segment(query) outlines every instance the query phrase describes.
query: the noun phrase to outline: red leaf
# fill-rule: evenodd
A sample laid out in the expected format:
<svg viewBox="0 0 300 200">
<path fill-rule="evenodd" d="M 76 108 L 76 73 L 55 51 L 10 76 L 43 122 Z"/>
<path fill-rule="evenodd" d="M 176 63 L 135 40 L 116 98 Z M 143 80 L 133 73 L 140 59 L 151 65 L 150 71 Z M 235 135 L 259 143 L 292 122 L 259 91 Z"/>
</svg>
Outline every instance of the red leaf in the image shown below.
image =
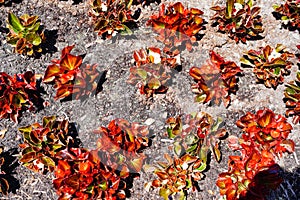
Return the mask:
<svg viewBox="0 0 300 200">
<path fill-rule="evenodd" d="M 62 69 L 67 70 L 73 70 L 79 68 L 82 63 L 82 58 L 79 56 L 75 56 L 70 54 L 66 54 L 66 56 L 64 56 L 60 62 L 60 67 L 61 65 Z"/>
</svg>

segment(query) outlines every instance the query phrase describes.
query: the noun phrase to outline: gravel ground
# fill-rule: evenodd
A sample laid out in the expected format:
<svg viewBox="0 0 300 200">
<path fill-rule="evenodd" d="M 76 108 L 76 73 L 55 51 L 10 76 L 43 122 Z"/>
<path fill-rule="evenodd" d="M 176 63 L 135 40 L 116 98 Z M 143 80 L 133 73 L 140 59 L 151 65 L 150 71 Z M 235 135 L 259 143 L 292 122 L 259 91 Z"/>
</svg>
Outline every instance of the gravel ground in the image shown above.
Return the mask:
<svg viewBox="0 0 300 200">
<path fill-rule="evenodd" d="M 188 73 L 191 66 L 201 66 L 209 57 L 209 51 L 213 50 L 222 55 L 227 60 L 231 60 L 240 65 L 239 59 L 244 52 L 250 49 L 257 49 L 268 44 L 274 46 L 278 43 L 284 44 L 291 53 L 296 51 L 296 44 L 300 44 L 300 36 L 298 31 L 292 31 L 282 28 L 281 22 L 275 19 L 272 13 L 272 4 L 283 2 L 279 0 L 266 1 L 257 0 L 256 4 L 262 8 L 261 14 L 265 31 L 261 40 L 250 41 L 245 44 L 237 44 L 225 35 L 218 32 L 216 27 L 212 27 L 210 17 L 215 13 L 208 8 L 217 4 L 226 4 L 221 0 L 199 1 L 193 0 L 181 2 L 190 7 L 195 7 L 204 11 L 203 17 L 207 23 L 205 30 L 200 31 L 204 35 L 192 52 L 185 51 L 181 54 L 183 70 L 173 76 L 169 91 L 165 94 L 161 94 L 148 99 L 140 95 L 136 88 L 126 83 L 129 73 L 133 51 L 148 46 L 162 46 L 154 39 L 155 35 L 144 25 L 149 16 L 158 10 L 157 4 L 152 4 L 142 9 L 142 14 L 138 28 L 134 33 L 134 37 L 117 39 L 116 41 L 102 40 L 93 31 L 93 27 L 88 16 L 89 4 L 84 1 L 32 0 L 22 1 L 16 0 L 0 7 L 0 70 L 10 74 L 21 73 L 30 70 L 42 75 L 53 58 L 59 58 L 61 50 L 67 45 L 76 44 L 73 54 L 85 54 L 84 62 L 92 64 L 98 62 L 98 70 L 106 74 L 106 80 L 103 84 L 103 90 L 95 97 L 89 98 L 82 102 L 78 100 L 68 101 L 54 101 L 55 92 L 51 85 L 41 85 L 45 92 L 42 96 L 44 100 L 50 102 L 49 106 L 34 113 L 24 112 L 19 124 L 15 124 L 9 120 L 0 120 L 0 130 L 9 129 L 0 144 L 6 147 L 4 151 L 12 163 L 10 180 L 13 189 L 8 196 L 1 196 L 0 199 L 58 199 L 52 184 L 52 173 L 43 176 L 32 172 L 18 163 L 16 156 L 20 150 L 17 146 L 24 140 L 16 128 L 41 121 L 43 116 L 57 115 L 75 123 L 81 140 L 84 147 L 91 149 L 96 146 L 96 136 L 89 133 L 97 127 L 107 125 L 109 121 L 115 118 L 123 118 L 131 122 L 147 123 L 151 122 L 150 128 L 154 135 L 151 146 L 143 151 L 148 155 L 150 164 L 163 159 L 163 154 L 170 151 L 168 147 L 170 144 L 161 140 L 164 136 L 166 118 L 179 114 L 194 112 L 199 110 L 209 112 L 213 117 L 222 116 L 226 122 L 226 127 L 230 134 L 239 135 L 240 131 L 235 125 L 235 121 L 249 111 L 254 111 L 266 107 L 277 113 L 285 114 L 285 106 L 283 99 L 284 85 L 278 86 L 276 90 L 266 88 L 261 84 L 257 84 L 251 69 L 244 69 L 243 75 L 239 81 L 239 89 L 235 95 L 231 95 L 232 103 L 227 109 L 222 105 L 218 106 L 211 106 L 194 103 L 194 96 L 189 88 L 193 82 Z M 7 15 L 10 10 L 19 16 L 25 13 L 39 16 L 48 39 L 47 52 L 38 58 L 30 58 L 15 54 L 10 46 L 6 42 L 4 33 Z M 299 165 L 297 156 L 300 160 L 300 148 L 299 125 L 295 125 L 290 138 L 296 142 L 296 150 L 295 154 L 286 155 L 278 162 L 283 169 L 284 181 L 278 190 L 271 193 L 269 199 L 300 199 L 300 176 Z M 227 157 L 232 153 L 224 142 L 222 146 L 223 156 L 220 164 L 212 162 L 209 171 L 205 174 L 206 178 L 199 183 L 201 191 L 190 194 L 188 199 L 220 199 L 219 191 L 215 183 L 219 173 L 227 170 Z M 141 172 L 139 179 L 134 180 L 130 200 L 151 199 L 160 199 L 157 190 L 148 192 L 143 189 L 145 183 L 154 179 L 154 174 Z M 294 79 L 298 66 L 294 63 L 290 76 L 286 77 L 285 82 Z M 293 58 L 292 63 L 298 62 Z"/>
</svg>

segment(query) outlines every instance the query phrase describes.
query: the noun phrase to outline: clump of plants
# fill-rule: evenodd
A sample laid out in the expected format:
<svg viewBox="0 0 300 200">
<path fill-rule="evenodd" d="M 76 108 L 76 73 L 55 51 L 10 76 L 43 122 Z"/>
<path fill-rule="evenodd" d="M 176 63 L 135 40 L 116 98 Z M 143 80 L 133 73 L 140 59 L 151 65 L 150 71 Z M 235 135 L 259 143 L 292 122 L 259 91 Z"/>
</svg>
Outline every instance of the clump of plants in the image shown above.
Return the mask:
<svg viewBox="0 0 300 200">
<path fill-rule="evenodd" d="M 54 88 L 57 90 L 56 95 L 53 99 L 70 98 L 79 99 L 97 93 L 98 81 L 100 77 L 100 73 L 97 69 L 97 64 L 92 65 L 88 64 L 83 65 L 82 62 L 83 58 L 80 56 L 73 55 L 70 53 L 74 46 L 73 44 L 72 46 L 68 46 L 63 49 L 62 52 L 61 58 L 52 60 L 52 64 L 48 66 L 44 75 L 43 82 L 46 83 L 54 84 Z"/>
<path fill-rule="evenodd" d="M 293 57 L 293 54 L 287 51 L 285 47 L 281 44 L 277 44 L 275 49 L 268 45 L 266 47 L 262 47 L 257 51 L 253 50 L 249 50 L 246 55 L 241 58 L 241 63 L 247 66 L 253 67 L 253 71 L 257 78 L 258 82 L 263 82 L 266 87 L 271 87 L 276 88 L 278 85 L 283 83 L 285 75 L 289 75 L 290 71 L 289 70 L 292 64 L 288 59 L 289 57 Z"/>
<path fill-rule="evenodd" d="M 148 137 L 149 132 L 147 126 L 142 126 L 137 123 L 130 123 L 123 119 L 116 119 L 111 121 L 107 127 L 101 127 L 93 132 L 97 134 L 101 137 L 97 140 L 97 149 L 89 151 L 81 148 L 70 148 L 69 151 L 61 152 L 58 155 L 60 159 L 56 168 L 55 169 L 55 178 L 53 182 L 55 188 L 61 199 L 69 198 L 88 199 L 93 199 L 97 198 L 102 199 L 125 199 L 126 195 L 131 179 L 135 173 L 139 173 L 143 165 L 145 155 L 141 153 L 142 149 L 148 146 Z"/>
<path fill-rule="evenodd" d="M 282 181 L 281 177 L 279 176 L 280 168 L 276 163 L 276 158 L 281 157 L 284 152 L 293 152 L 295 143 L 287 138 L 293 127 L 289 124 L 284 116 L 274 114 L 270 109 L 263 109 L 265 110 L 260 110 L 255 114 L 249 112 L 239 120 L 236 123 L 244 132 L 240 139 L 234 136 L 229 136 L 229 147 L 237 151 L 242 155 L 229 156 L 228 167 L 228 171 L 220 174 L 216 184 L 220 189 L 220 194 L 225 195 L 227 200 L 244 199 L 263 199 L 269 193 L 271 189 L 276 189 Z"/>
<path fill-rule="evenodd" d="M 204 179 L 203 171 L 207 169 L 209 152 L 211 151 L 218 163 L 221 159 L 221 153 L 219 147 L 220 140 L 226 137 L 226 130 L 222 128 L 223 124 L 220 119 L 214 121 L 211 116 L 206 113 L 195 113 L 189 115 L 179 116 L 175 118 L 170 118 L 167 120 L 168 126 L 167 131 L 168 137 L 174 141 L 174 149 L 175 157 L 173 160 L 167 153 L 165 156 L 167 162 L 159 162 L 158 166 L 154 172 L 159 178 L 146 185 L 147 188 L 151 187 L 155 187 L 159 188 L 159 195 L 167 200 L 176 196 L 180 199 L 184 199 L 191 188 L 195 192 L 199 180 Z"/>
<path fill-rule="evenodd" d="M 40 27 L 40 21 L 38 20 L 38 16 L 30 16 L 27 14 L 25 14 L 20 17 L 18 17 L 11 12 L 8 15 L 7 23 L 7 27 L 9 30 L 9 32 L 6 39 L 8 43 L 12 45 L 15 49 L 14 49 L 17 53 L 26 55 L 30 56 L 34 56 L 42 52 L 42 49 L 41 44 L 45 41 L 45 37 L 43 32 Z"/>
<path fill-rule="evenodd" d="M 228 34 L 230 38 L 235 40 L 237 43 L 241 40 L 244 44 L 249 39 L 257 37 L 261 33 L 263 32 L 262 23 L 262 19 L 260 15 L 259 15 L 261 8 L 253 5 L 253 0 L 226 0 L 226 7 L 215 6 L 211 8 L 213 10 L 217 12 L 211 19 L 215 21 L 218 25 L 218 29 L 222 32 Z"/>
<path fill-rule="evenodd" d="M 286 88 L 284 93 L 285 97 L 287 110 L 286 112 L 286 116 L 293 116 L 293 122 L 294 124 L 298 124 L 300 120 L 300 72 L 298 72 L 295 81 L 292 81 L 287 84 L 286 83 Z"/>
<path fill-rule="evenodd" d="M 226 107 L 228 107 L 231 99 L 230 96 L 231 93 L 235 93 L 237 90 L 237 84 L 238 80 L 237 77 L 242 71 L 239 66 L 237 66 L 234 62 L 230 61 L 225 61 L 224 58 L 217 54 L 213 50 L 210 53 L 210 60 L 205 64 L 201 67 L 192 67 L 189 72 L 189 73 L 197 83 L 192 86 L 192 91 L 197 94 L 194 101 L 204 103 L 210 102 L 210 104 L 215 104 L 219 105 L 222 101 Z"/>
<path fill-rule="evenodd" d="M 135 122 L 130 124 L 127 120 L 121 119 L 117 119 L 111 121 L 107 127 L 100 127 L 99 129 L 94 131 L 94 133 L 99 134 L 100 137 L 97 141 L 97 149 L 101 152 L 100 155 L 108 160 L 108 165 L 112 168 L 121 170 L 128 173 L 130 171 L 137 173 L 141 170 L 144 160 L 147 157 L 142 153 L 140 153 L 142 149 L 148 146 L 149 141 L 148 137 L 149 131 L 147 126 L 142 126 Z"/>
<path fill-rule="evenodd" d="M 54 188 L 55 188 L 60 199 L 67 199 L 72 198 L 85 200 L 98 198 L 99 199 L 125 199 L 126 195 L 125 191 L 128 187 L 125 180 L 128 175 L 110 168 L 108 165 L 103 164 L 104 160 L 98 156 L 98 151 L 96 150 L 89 151 L 85 149 L 79 148 L 73 148 L 69 150 L 68 154 L 64 154 L 61 160 L 58 161 L 58 164 L 54 171 L 55 175 L 55 179 L 53 181 Z"/>
<path fill-rule="evenodd" d="M 34 73 L 29 71 L 22 74 L 15 74 L 13 77 L 4 72 L 0 72 L 0 119 L 9 118 L 16 123 L 17 123 L 20 116 L 21 112 L 27 109 L 34 110 L 34 103 L 38 99 L 37 94 L 36 83 L 36 79 Z"/>
<path fill-rule="evenodd" d="M 130 8 L 132 4 L 132 0 L 110 0 L 105 2 L 101 0 L 94 0 L 90 2 L 91 8 L 89 14 L 91 16 L 92 20 L 95 25 L 94 29 L 98 34 L 104 38 L 110 39 L 118 33 L 123 34 L 131 34 L 132 32 L 128 26 L 130 23 L 134 23 L 134 19 L 132 17 L 133 14 Z"/>
<path fill-rule="evenodd" d="M 205 163 L 207 161 L 207 157 L 208 151 L 212 152 L 216 160 L 219 162 L 221 158 L 221 153 L 219 147 L 220 139 L 224 138 L 226 134 L 226 130 L 223 128 L 224 124 L 221 118 L 214 120 L 209 114 L 202 112 L 181 116 L 175 117 L 177 118 L 172 117 L 167 120 L 168 127 L 167 129 L 168 137 L 174 140 L 174 151 L 177 156 L 180 156 L 186 153 L 191 155 L 200 157 Z"/>
<path fill-rule="evenodd" d="M 273 6 L 274 11 L 279 14 L 281 19 L 284 24 L 296 29 L 300 30 L 300 1 L 294 0 L 286 0 L 284 4 L 278 5 L 277 4 Z"/>
<path fill-rule="evenodd" d="M 19 145 L 22 150 L 20 160 L 24 166 L 36 172 L 39 172 L 44 174 L 50 171 L 51 172 L 53 171 L 58 161 L 58 157 L 57 156 L 59 152 L 66 151 L 70 148 L 76 146 L 74 141 L 69 132 L 69 122 L 66 120 L 59 121 L 55 116 L 45 117 L 44 116 L 42 124 L 37 123 L 24 127 L 19 128 L 19 130 L 22 134 L 24 139 L 24 143 Z"/>
<path fill-rule="evenodd" d="M 170 3 L 167 7 L 163 4 L 161 5 L 159 13 L 151 16 L 147 23 L 148 26 L 151 26 L 153 31 L 158 34 L 157 39 L 165 45 L 163 51 L 168 54 L 173 56 L 177 55 L 181 52 L 186 49 L 191 52 L 193 46 L 196 42 L 199 37 L 199 31 L 203 29 L 203 25 L 204 19 L 200 16 L 204 13 L 202 11 L 196 8 L 186 8 L 179 2 L 176 3 Z"/>
<path fill-rule="evenodd" d="M 159 48 L 150 47 L 145 50 L 144 48 L 134 52 L 133 57 L 136 65 L 130 68 L 130 75 L 127 82 L 133 85 L 137 85 L 139 88 L 141 94 L 144 94 L 148 97 L 153 96 L 153 94 L 161 93 L 165 93 L 168 89 L 166 85 L 167 81 L 171 78 L 172 69 L 176 68 L 179 62 L 177 58 L 163 57 Z"/>
</svg>

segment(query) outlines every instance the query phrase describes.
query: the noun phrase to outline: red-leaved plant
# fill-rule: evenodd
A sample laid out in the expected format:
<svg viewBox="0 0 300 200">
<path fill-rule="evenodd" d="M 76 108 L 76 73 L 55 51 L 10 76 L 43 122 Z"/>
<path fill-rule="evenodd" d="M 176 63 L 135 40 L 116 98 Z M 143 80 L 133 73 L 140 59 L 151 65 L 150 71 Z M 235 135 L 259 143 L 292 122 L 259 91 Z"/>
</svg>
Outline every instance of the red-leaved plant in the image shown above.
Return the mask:
<svg viewBox="0 0 300 200">
<path fill-rule="evenodd" d="M 101 127 L 93 132 L 97 134 L 101 137 L 97 140 L 97 149 L 90 151 L 80 148 L 71 148 L 61 151 L 57 154 L 57 158 L 59 158 L 58 164 L 55 170 L 55 174 L 56 178 L 53 182 L 55 189 L 56 189 L 60 199 L 72 198 L 83 199 L 109 199 L 114 200 L 126 198 L 126 191 L 133 176 L 141 171 L 144 160 L 147 157 L 140 151 L 144 148 L 148 146 L 148 137 L 149 132 L 147 126 L 142 126 L 137 123 L 130 123 L 123 119 L 116 119 L 111 121 L 107 127 Z"/>
<path fill-rule="evenodd" d="M 266 87 L 272 87 L 277 88 L 278 84 L 282 84 L 284 80 L 284 76 L 290 73 L 289 69 L 291 68 L 292 63 L 288 59 L 289 57 L 293 57 L 294 55 L 286 50 L 284 46 L 278 43 L 274 49 L 268 45 L 265 47 L 261 47 L 259 51 L 249 50 L 245 56 L 240 59 L 242 64 L 253 67 L 253 71 L 256 75 L 259 82 L 263 82 Z"/>
<path fill-rule="evenodd" d="M 147 126 L 142 126 L 135 122 L 130 124 L 127 120 L 121 119 L 116 119 L 111 121 L 107 127 L 101 127 L 93 132 L 100 135 L 100 137 L 97 141 L 97 148 L 100 152 L 104 152 L 103 156 L 108 160 L 108 163 L 103 163 L 108 165 L 112 168 L 128 172 L 131 171 L 137 173 L 141 171 L 143 163 L 146 157 L 143 153 L 139 153 L 142 149 L 148 146 L 149 139 L 148 138 L 149 131 Z"/>
<path fill-rule="evenodd" d="M 158 34 L 157 39 L 165 45 L 163 51 L 168 54 L 173 56 L 178 54 L 186 49 L 191 52 L 192 46 L 197 40 L 198 35 L 199 31 L 203 29 L 203 25 L 204 19 L 200 16 L 204 13 L 202 11 L 196 8 L 185 8 L 180 1 L 176 3 L 170 3 L 166 8 L 165 3 L 161 5 L 159 13 L 151 16 L 147 23 L 147 25 L 152 27 L 153 31 Z"/>
<path fill-rule="evenodd" d="M 23 135 L 24 139 L 24 143 L 19 145 L 22 150 L 20 160 L 20 162 L 26 167 L 36 172 L 45 173 L 53 171 L 58 161 L 57 156 L 58 152 L 62 151 L 75 146 L 75 142 L 69 133 L 69 122 L 66 120 L 58 121 L 54 115 L 49 117 L 44 117 L 42 124 L 37 123 L 24 127 L 19 128 L 19 130 Z"/>
<path fill-rule="evenodd" d="M 273 10 L 274 8 L 275 12 L 279 14 L 284 24 L 297 29 L 300 30 L 300 1 L 298 0 L 286 0 L 284 4 L 280 5 L 276 5 L 278 4 L 273 5 Z"/>
<path fill-rule="evenodd" d="M 241 41 L 246 44 L 246 40 L 257 36 L 263 32 L 262 23 L 262 19 L 260 15 L 259 16 L 260 11 L 260 7 L 253 6 L 253 0 L 226 0 L 226 7 L 215 6 L 210 9 L 216 11 L 216 14 L 211 18 L 218 24 L 218 28 L 220 31 L 228 34 L 230 38 L 234 39 L 237 42 Z"/>
<path fill-rule="evenodd" d="M 246 199 L 264 199 L 271 189 L 276 189 L 282 181 L 279 175 L 280 167 L 275 162 L 277 157 L 281 157 L 283 152 L 293 152 L 295 143 L 287 138 L 293 127 L 289 124 L 284 116 L 274 114 L 270 109 L 263 109 L 265 110 L 260 110 L 255 114 L 249 112 L 239 120 L 236 122 L 237 126 L 243 129 L 243 134 L 241 139 L 234 136 L 229 136 L 229 147 L 240 152 L 241 155 L 233 156 L 229 156 L 228 167 L 229 165 L 228 171 L 220 174 L 216 184 L 220 189 L 220 195 L 226 195 L 227 200 Z"/>
<path fill-rule="evenodd" d="M 213 50 L 210 53 L 210 60 L 200 68 L 196 67 L 192 67 L 189 73 L 194 79 L 197 83 L 192 86 L 192 91 L 197 94 L 194 101 L 205 103 L 210 102 L 210 104 L 215 104 L 220 105 L 222 100 L 225 106 L 225 107 L 229 106 L 231 98 L 230 97 L 230 93 L 235 93 L 237 89 L 237 84 L 238 80 L 236 76 L 243 71 L 234 62 L 230 61 L 225 61 L 224 58 L 217 54 Z"/>
<path fill-rule="evenodd" d="M 126 195 L 125 190 L 127 186 L 125 180 L 128 174 L 121 171 L 114 170 L 108 165 L 102 163 L 108 161 L 101 158 L 100 159 L 98 150 L 89 151 L 82 148 L 72 148 L 68 151 L 61 153 L 61 158 L 58 162 L 58 164 L 55 168 L 55 179 L 53 180 L 53 184 L 59 196 L 59 200 L 72 199 L 79 199 L 83 200 L 94 199 L 108 199 L 110 200 L 125 199 Z"/>
<path fill-rule="evenodd" d="M 0 119 L 5 118 L 9 118 L 17 124 L 21 111 L 26 109 L 33 110 L 34 108 L 34 102 L 36 102 L 38 98 L 37 94 L 36 83 L 36 79 L 34 73 L 30 71 L 21 74 L 15 74 L 13 77 L 4 72 L 0 72 Z"/>
<path fill-rule="evenodd" d="M 168 88 L 165 84 L 171 77 L 171 69 L 175 68 L 179 64 L 178 58 L 163 57 L 159 48 L 150 47 L 147 49 L 141 49 L 138 51 L 134 51 L 133 57 L 135 62 L 135 66 L 130 68 L 130 75 L 127 82 L 134 85 L 138 86 L 141 94 L 145 94 L 148 97 L 153 96 L 153 94 L 167 92 Z"/>
<path fill-rule="evenodd" d="M 88 64 L 82 65 L 82 57 L 73 55 L 70 53 L 74 46 L 75 45 L 65 47 L 62 51 L 61 59 L 56 59 L 52 60 L 52 64 L 47 67 L 43 80 L 44 83 L 53 83 L 56 90 L 57 90 L 55 98 L 56 100 L 62 98 L 71 97 L 75 99 L 79 99 L 82 97 L 86 97 L 97 92 L 97 85 L 98 87 L 97 81 L 100 77 L 100 72 L 96 69 L 97 65 L 96 64 L 92 65 Z"/>
<path fill-rule="evenodd" d="M 133 0 L 109 0 L 105 2 L 101 0 L 92 0 L 90 4 L 91 4 L 91 8 L 89 13 L 95 25 L 94 31 L 98 32 L 98 35 L 103 37 L 109 39 L 116 35 L 116 33 L 127 34 L 131 34 L 132 32 L 127 25 L 134 22 L 132 18 L 132 12 L 130 9 Z"/>
</svg>

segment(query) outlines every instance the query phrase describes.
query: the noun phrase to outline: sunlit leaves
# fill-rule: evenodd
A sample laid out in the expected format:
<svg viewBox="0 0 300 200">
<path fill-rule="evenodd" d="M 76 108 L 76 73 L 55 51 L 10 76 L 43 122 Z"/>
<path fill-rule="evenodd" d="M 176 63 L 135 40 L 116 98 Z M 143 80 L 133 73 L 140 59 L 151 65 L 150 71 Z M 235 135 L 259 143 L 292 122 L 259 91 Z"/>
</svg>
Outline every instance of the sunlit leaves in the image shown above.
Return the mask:
<svg viewBox="0 0 300 200">
<path fill-rule="evenodd" d="M 114 170 L 110 170 L 107 166 L 103 166 L 96 150 L 89 151 L 85 149 L 79 148 L 72 148 L 62 155 L 54 171 L 55 175 L 55 179 L 53 181 L 54 188 L 55 188 L 60 199 L 70 198 L 87 199 L 101 198 L 104 199 L 116 199 L 116 197 L 122 197 L 124 193 L 123 189 L 126 184 L 118 175 Z"/>
<path fill-rule="evenodd" d="M 280 14 L 280 18 L 284 25 L 287 25 L 293 28 L 300 30 L 300 1 L 291 0 L 287 0 L 283 3 L 285 4 L 278 5 L 274 5 L 273 7 L 276 13 Z"/>
<path fill-rule="evenodd" d="M 130 123 L 123 119 L 116 119 L 111 121 L 107 127 L 100 127 L 99 129 L 94 131 L 99 137 L 97 141 L 97 148 L 91 151 L 81 148 L 69 148 L 59 152 L 57 156 L 59 159 L 58 164 L 55 169 L 55 178 L 53 181 L 54 186 L 60 199 L 68 198 L 89 199 L 125 199 L 128 191 L 127 185 L 132 181 L 133 175 L 141 171 L 146 156 L 140 151 L 144 148 L 148 146 L 148 137 L 149 132 L 147 126 L 142 126 L 137 123 Z"/>
<path fill-rule="evenodd" d="M 69 125 L 68 121 L 64 120 L 61 121 L 57 120 L 55 116 L 49 117 L 43 117 L 43 124 L 35 123 L 31 125 L 24 127 L 19 128 L 19 130 L 23 135 L 24 139 L 24 143 L 19 145 L 22 150 L 20 161 L 25 166 L 34 171 L 42 173 L 46 173 L 49 171 L 53 171 L 58 159 L 57 156 L 58 152 L 65 150 L 75 145 L 73 138 L 68 134 Z"/>
<path fill-rule="evenodd" d="M 230 97 L 230 93 L 235 93 L 237 89 L 237 84 L 238 80 L 236 76 L 243 71 L 234 62 L 230 61 L 225 61 L 224 58 L 212 51 L 210 53 L 210 59 L 207 63 L 200 67 L 192 67 L 189 73 L 194 79 L 197 83 L 192 86 L 192 91 L 196 94 L 195 101 L 205 103 L 210 102 L 210 104 L 215 104 L 219 105 L 222 101 L 225 107 L 229 106 L 231 98 Z"/>
<path fill-rule="evenodd" d="M 148 146 L 149 139 L 147 137 L 149 133 L 147 126 L 142 126 L 137 123 L 130 123 L 123 119 L 117 119 L 111 121 L 107 127 L 101 127 L 97 130 L 93 131 L 100 136 L 97 142 L 97 148 L 101 153 L 102 156 L 107 157 L 109 163 L 113 162 L 114 164 L 110 166 L 112 167 L 114 166 L 120 170 L 122 167 L 128 171 L 129 169 L 137 173 L 141 170 L 145 158 L 146 158 L 144 154 L 139 152 L 142 149 Z"/>
<path fill-rule="evenodd" d="M 211 18 L 216 22 L 218 26 L 219 31 L 223 32 L 228 34 L 230 38 L 234 39 L 238 44 L 239 40 L 246 44 L 247 39 L 251 38 L 256 37 L 263 32 L 262 23 L 262 19 L 260 15 L 259 16 L 260 11 L 260 7 L 254 6 L 252 4 L 252 0 L 226 0 L 226 7 L 215 6 L 210 8 L 217 13 Z"/>
<path fill-rule="evenodd" d="M 286 152 L 293 153 L 295 145 L 293 141 L 287 138 L 292 129 L 292 127 L 282 115 L 278 115 L 267 109 L 263 109 L 254 114 L 249 112 L 238 120 L 235 124 L 243 130 L 242 136 L 239 140 L 236 136 L 229 136 L 229 147 L 240 152 L 241 155 L 235 156 L 229 156 L 228 167 L 228 171 L 220 174 L 216 183 L 220 190 L 220 195 L 225 195 L 227 200 L 246 199 L 253 199 L 257 198 L 262 199 L 268 194 L 271 189 L 276 189 L 282 181 L 281 177 L 279 175 L 280 167 L 275 162 L 277 157 L 281 157 L 282 153 Z"/>
<path fill-rule="evenodd" d="M 34 109 L 33 104 L 38 100 L 35 75 L 33 72 L 29 71 L 22 74 L 16 74 L 12 77 L 4 72 L 0 72 L 0 119 L 5 118 L 9 118 L 17 124 L 21 111 L 27 109 L 32 110 Z"/>
<path fill-rule="evenodd" d="M 94 22 L 95 26 L 94 30 L 103 38 L 109 39 L 116 35 L 116 33 L 127 34 L 133 33 L 127 25 L 130 23 L 134 23 L 134 20 L 132 18 L 132 12 L 130 9 L 133 0 L 112 0 L 105 2 L 101 0 L 93 0 L 90 4 L 91 8 L 89 14 Z"/>
<path fill-rule="evenodd" d="M 170 3 L 167 7 L 163 4 L 161 5 L 159 13 L 151 16 L 147 23 L 147 25 L 152 27 L 153 31 L 158 34 L 157 39 L 165 45 L 163 51 L 168 54 L 173 56 L 177 55 L 181 52 L 186 49 L 191 52 L 192 48 L 192 45 L 196 42 L 199 31 L 203 29 L 203 24 L 204 20 L 200 17 L 203 13 L 200 9 L 194 8 L 189 9 L 184 7 L 180 1 L 176 3 Z"/>
<path fill-rule="evenodd" d="M 72 148 L 62 155 L 54 171 L 55 175 L 55 179 L 53 181 L 54 188 L 55 188 L 60 199 L 72 198 L 83 199 L 87 200 L 99 198 L 104 199 L 125 199 L 125 194 L 124 190 L 126 187 L 125 179 L 123 179 L 118 175 L 117 171 L 110 169 L 110 167 L 102 164 L 102 161 L 97 150 L 88 151 L 88 150 L 81 148 Z"/>
<path fill-rule="evenodd" d="M 180 156 L 187 153 L 191 155 L 199 157 L 206 162 L 209 149 L 213 154 L 218 162 L 220 161 L 220 152 L 218 144 L 219 144 L 220 140 L 226 136 L 226 131 L 223 127 L 224 124 L 221 119 L 214 120 L 209 114 L 201 112 L 193 114 L 180 116 L 173 118 L 169 118 L 167 121 L 168 126 L 167 131 L 169 137 L 174 140 L 174 151 L 177 156 Z"/>
<path fill-rule="evenodd" d="M 201 180 L 205 176 L 200 172 L 202 172 L 199 167 L 202 165 L 203 161 L 196 156 L 192 156 L 187 154 L 179 158 L 178 157 L 171 159 L 167 154 L 165 156 L 168 162 L 159 164 L 154 173 L 157 175 L 158 179 L 154 180 L 147 184 L 151 187 L 159 187 L 159 195 L 166 200 L 176 196 L 180 199 L 184 199 L 187 193 L 190 189 L 195 190 L 197 185 L 197 181 Z"/>
<path fill-rule="evenodd" d="M 290 73 L 289 69 L 291 68 L 292 63 L 288 59 L 289 57 L 293 57 L 293 54 L 288 52 L 282 44 L 277 44 L 275 48 L 273 48 L 268 45 L 265 47 L 261 47 L 259 51 L 249 50 L 245 56 L 241 59 L 241 63 L 247 66 L 253 67 L 253 71 L 257 78 L 258 82 L 263 82 L 266 87 L 270 87 L 277 88 L 278 84 L 282 84 L 284 80 L 284 76 Z"/>
<path fill-rule="evenodd" d="M 158 177 L 158 179 L 154 180 L 146 185 L 146 188 L 153 187 L 159 188 L 159 195 L 165 199 L 169 199 L 172 197 L 177 196 L 181 199 L 185 198 L 190 189 L 194 191 L 197 187 L 197 182 L 205 176 L 201 173 L 207 169 L 209 151 L 211 151 L 217 161 L 219 162 L 221 158 L 221 153 L 219 147 L 220 140 L 226 138 L 226 130 L 222 128 L 224 124 L 221 119 L 213 120 L 211 116 L 206 113 L 200 112 L 187 115 L 185 115 L 174 117 L 167 119 L 167 134 L 169 138 L 173 140 L 173 147 L 175 155 L 174 159 L 167 154 L 165 154 L 166 162 L 159 162 L 155 171 L 154 172 Z"/>
<path fill-rule="evenodd" d="M 10 31 L 7 36 L 7 42 L 12 45 L 17 53 L 32 56 L 36 55 L 37 53 L 41 53 L 42 51 L 41 45 L 45 40 L 44 34 L 40 27 L 40 23 L 38 20 L 38 16 L 30 16 L 26 14 L 25 14 L 20 17 L 15 16 L 11 11 L 8 15 L 7 23 L 7 27 Z"/>
<path fill-rule="evenodd" d="M 244 133 L 243 136 L 243 140 L 247 141 L 252 140 L 263 146 L 267 150 L 275 155 L 279 154 L 280 155 L 284 152 L 288 151 L 290 154 L 293 150 L 294 145 L 292 141 L 287 139 L 288 136 L 292 129 L 292 126 L 289 124 L 284 116 L 274 114 L 271 110 L 265 109 L 263 110 L 259 110 L 256 114 L 248 113 L 239 120 L 237 122 L 237 126 L 243 129 Z M 282 143 L 290 144 L 292 146 L 286 149 L 282 144 Z"/>
<path fill-rule="evenodd" d="M 97 88 L 98 84 L 97 82 L 100 78 L 100 74 L 98 70 L 96 64 L 92 65 L 88 64 L 82 64 L 82 57 L 73 55 L 69 52 L 74 48 L 74 45 L 65 47 L 62 51 L 61 60 L 52 60 L 52 64 L 47 67 L 43 80 L 44 83 L 53 83 L 54 87 L 57 91 L 56 94 L 55 99 L 61 99 L 71 97 L 75 99 L 79 99 L 82 97 L 86 97 L 97 92 Z"/>
<path fill-rule="evenodd" d="M 164 93 L 169 89 L 166 85 L 167 81 L 171 78 L 172 69 L 179 65 L 180 61 L 178 61 L 179 57 L 175 58 L 166 57 L 162 56 L 161 52 L 159 48 L 150 47 L 147 49 L 141 49 L 138 51 L 134 51 L 133 57 L 136 65 L 130 68 L 130 75 L 127 82 L 134 85 L 138 86 L 141 94 L 145 94 L 148 97 L 152 96 L 157 93 Z"/>
<path fill-rule="evenodd" d="M 295 124 L 299 123 L 300 119 L 300 72 L 298 72 L 296 78 L 296 80 L 288 83 L 287 85 L 286 83 L 286 88 L 284 93 L 285 97 L 287 110 L 286 112 L 286 116 L 293 116 L 293 123 Z"/>
</svg>

